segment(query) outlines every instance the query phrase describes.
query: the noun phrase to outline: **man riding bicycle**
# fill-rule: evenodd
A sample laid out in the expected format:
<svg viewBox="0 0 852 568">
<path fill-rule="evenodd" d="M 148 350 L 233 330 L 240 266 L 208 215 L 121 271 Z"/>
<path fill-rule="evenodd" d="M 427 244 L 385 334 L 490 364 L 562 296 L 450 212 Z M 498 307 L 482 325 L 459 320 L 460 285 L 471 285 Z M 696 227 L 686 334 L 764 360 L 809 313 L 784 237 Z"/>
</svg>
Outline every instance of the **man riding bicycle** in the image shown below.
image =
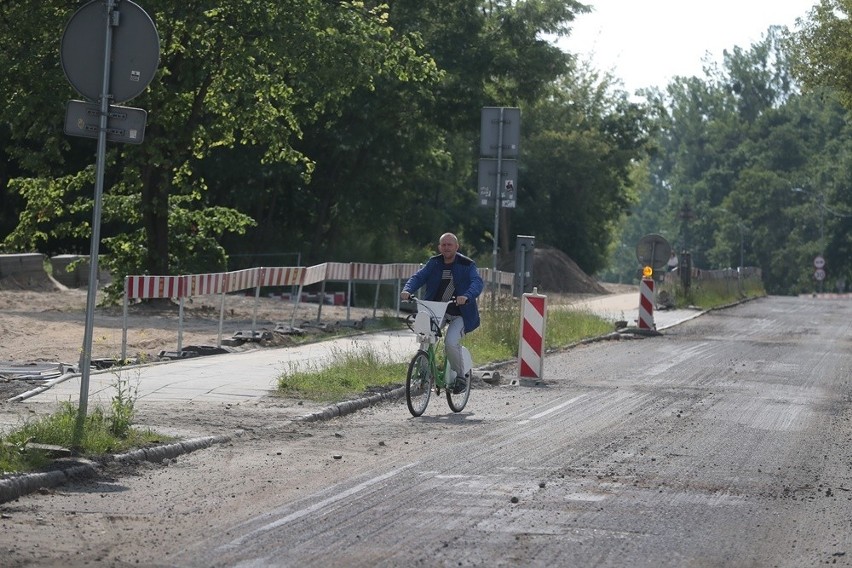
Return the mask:
<svg viewBox="0 0 852 568">
<path fill-rule="evenodd" d="M 448 325 L 445 334 L 445 352 L 453 373 L 457 377 L 452 390 L 457 393 L 463 392 L 470 377 L 464 375 L 464 365 L 460 342 L 464 335 L 473 331 L 480 325 L 480 318 L 476 299 L 483 290 L 484 285 L 473 259 L 458 253 L 459 241 L 453 233 L 444 233 L 439 240 L 439 254 L 430 258 L 424 266 L 407 281 L 400 295 L 403 300 L 408 300 L 412 294 L 425 285 L 426 289 L 425 300 L 448 302 L 455 297 L 455 303 L 448 307 L 445 318 Z"/>
</svg>

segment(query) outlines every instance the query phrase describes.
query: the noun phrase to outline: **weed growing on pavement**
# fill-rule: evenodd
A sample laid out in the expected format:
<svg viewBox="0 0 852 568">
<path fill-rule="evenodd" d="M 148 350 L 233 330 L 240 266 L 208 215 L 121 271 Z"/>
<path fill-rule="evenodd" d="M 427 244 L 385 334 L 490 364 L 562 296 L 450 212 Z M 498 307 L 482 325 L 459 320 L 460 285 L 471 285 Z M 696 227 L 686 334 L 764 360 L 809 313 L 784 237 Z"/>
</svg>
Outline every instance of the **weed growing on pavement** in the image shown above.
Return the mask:
<svg viewBox="0 0 852 568">
<path fill-rule="evenodd" d="M 119 438 L 125 438 L 130 431 L 135 412 L 135 402 L 138 396 L 138 376 L 135 383 L 131 385 L 129 379 L 123 373 L 117 373 L 115 386 L 116 392 L 111 401 L 110 430 L 112 434 Z"/>
<path fill-rule="evenodd" d="M 42 467 L 49 463 L 49 459 L 43 451 L 31 449 L 26 446 L 34 440 L 21 437 L 0 436 L 0 476 L 12 473 L 37 469 Z"/>
<path fill-rule="evenodd" d="M 79 408 L 67 401 L 61 404 L 57 412 L 28 423 L 4 437 L 2 441 L 3 449 L 0 453 L 0 468 L 4 473 L 35 470 L 43 466 L 48 460 L 43 451 L 27 447 L 32 443 L 55 445 L 63 447 L 72 447 L 74 440 L 74 432 Z M 123 436 L 116 436 L 113 432 L 114 425 L 113 417 L 101 408 L 96 408 L 86 415 L 80 449 L 84 455 L 94 456 L 124 451 L 130 448 L 143 446 L 162 441 L 162 437 L 147 429 L 143 430 L 128 428 Z"/>
</svg>

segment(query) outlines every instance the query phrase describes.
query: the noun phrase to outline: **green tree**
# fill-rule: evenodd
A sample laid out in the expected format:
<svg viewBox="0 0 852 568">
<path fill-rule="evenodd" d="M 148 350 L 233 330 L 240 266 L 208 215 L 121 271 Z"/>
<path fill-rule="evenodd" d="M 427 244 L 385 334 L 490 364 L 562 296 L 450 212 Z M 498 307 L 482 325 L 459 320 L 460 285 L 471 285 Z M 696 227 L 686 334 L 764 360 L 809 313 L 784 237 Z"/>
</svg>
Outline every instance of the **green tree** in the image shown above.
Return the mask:
<svg viewBox="0 0 852 568">
<path fill-rule="evenodd" d="M 369 8 L 361 2 L 286 1 L 261 3 L 245 0 L 172 2 L 151 0 L 145 7 L 155 20 L 161 40 L 160 70 L 148 90 L 133 103 L 150 112 L 145 142 L 137 148 L 117 147 L 110 150 L 104 206 L 104 226 L 117 229 L 104 238 L 116 276 L 135 269 L 161 274 L 185 270 L 225 256 L 217 241 L 225 231 L 242 232 L 254 221 L 233 209 L 206 201 L 207 180 L 199 175 L 199 164 L 214 151 L 242 145 L 257 148 L 255 164 L 288 164 L 309 178 L 315 164 L 294 146 L 305 125 L 341 110 L 339 105 L 357 89 L 372 89 L 377 77 L 388 76 L 414 81 L 427 79 L 434 71 L 434 63 L 418 55 L 410 38 L 394 34 L 383 7 Z M 91 180 L 91 169 L 66 162 L 73 144 L 54 131 L 61 120 L 64 99 L 41 105 L 58 92 L 71 94 L 56 63 L 55 36 L 70 15 L 65 4 L 33 9 L 28 3 L 13 0 L 4 6 L 4 18 L 24 24 L 4 27 L 3 45 L 25 45 L 20 54 L 6 54 L 3 63 L 9 63 L 0 91 L 13 102 L 1 111 L 0 121 L 10 123 L 14 157 L 33 177 L 9 184 L 28 201 L 18 228 L 5 240 L 8 248 L 32 248 L 69 230 L 79 237 L 87 231 L 86 222 L 67 219 L 85 208 L 84 186 Z M 35 143 L 33 132 L 52 132 L 37 153 L 27 153 L 27 146 Z M 30 36 L 35 29 L 52 31 Z"/>
<path fill-rule="evenodd" d="M 648 107 L 629 101 L 627 94 L 614 88 L 607 77 L 600 79 L 597 74 L 578 73 L 563 77 L 524 117 L 530 134 L 522 140 L 525 156 L 521 187 L 527 199 L 519 202 L 515 226 L 519 231 L 534 234 L 540 241 L 565 251 L 588 273 L 595 273 L 606 267 L 608 254 L 614 245 L 615 227 L 636 199 L 632 174 L 637 165 L 644 162 L 654 125 Z"/>
<path fill-rule="evenodd" d="M 789 46 L 795 60 L 793 69 L 796 75 L 806 86 L 831 88 L 839 96 L 841 101 L 847 108 L 852 109 L 852 18 L 852 2 L 848 0 L 820 0 L 812 9 L 808 18 L 799 21 L 800 27 L 799 31 L 791 37 Z"/>
<path fill-rule="evenodd" d="M 668 192 L 667 206 L 656 225 L 668 228 L 677 249 L 688 248 L 698 268 L 719 268 L 739 265 L 741 250 L 746 264 L 760 266 L 768 292 L 789 293 L 813 287 L 812 258 L 824 247 L 832 282 L 849 278 L 849 219 L 843 215 L 847 202 L 849 152 L 847 114 L 826 89 L 814 89 L 801 93 L 791 74 L 791 45 L 782 29 L 770 28 L 763 39 L 747 49 L 735 48 L 726 52 L 720 65 L 707 64 L 704 77 L 676 78 L 659 101 L 666 110 L 658 143 L 660 150 L 651 163 L 653 205 L 659 209 L 661 192 Z M 642 213 L 646 214 L 651 199 L 642 201 Z"/>
<path fill-rule="evenodd" d="M 570 57 L 538 37 L 543 33 L 564 33 L 575 12 L 585 9 L 579 4 L 552 1 L 500 3 L 467 0 L 449 3 L 398 0 L 389 3 L 388 22 L 397 34 L 418 39 L 417 49 L 433 58 L 437 67 L 429 82 L 403 82 L 392 76 L 378 76 L 371 89 L 357 89 L 344 100 L 336 113 L 325 113 L 319 120 L 304 127 L 302 138 L 293 145 L 312 160 L 314 169 L 308 184 L 295 169 L 282 168 L 261 172 L 252 181 L 263 187 L 263 199 L 247 196 L 228 197 L 229 176 L 213 189 L 218 198 L 243 203 L 260 224 L 250 231 L 252 244 L 301 251 L 304 259 L 421 259 L 423 246 L 432 247 L 436 236 L 450 227 L 462 234 L 468 253 L 491 248 L 488 211 L 470 211 L 474 202 L 480 108 L 493 105 L 530 105 L 557 76 L 569 69 Z M 208 167 L 227 169 L 218 157 Z"/>
</svg>

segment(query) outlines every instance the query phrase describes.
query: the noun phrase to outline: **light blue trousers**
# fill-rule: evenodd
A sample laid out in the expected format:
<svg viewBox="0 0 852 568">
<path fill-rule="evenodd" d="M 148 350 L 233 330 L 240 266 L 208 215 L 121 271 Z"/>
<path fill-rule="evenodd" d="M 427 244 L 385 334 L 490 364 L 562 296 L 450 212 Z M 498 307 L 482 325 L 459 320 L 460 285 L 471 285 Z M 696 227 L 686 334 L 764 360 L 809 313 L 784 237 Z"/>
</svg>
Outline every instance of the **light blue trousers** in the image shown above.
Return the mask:
<svg viewBox="0 0 852 568">
<path fill-rule="evenodd" d="M 448 316 L 445 318 L 448 324 L 444 333 L 445 345 L 445 354 L 450 363 L 451 368 L 455 371 L 458 376 L 462 376 L 464 369 L 464 365 L 462 352 L 462 348 L 460 342 L 464 335 L 464 322 L 461 316 Z"/>
</svg>

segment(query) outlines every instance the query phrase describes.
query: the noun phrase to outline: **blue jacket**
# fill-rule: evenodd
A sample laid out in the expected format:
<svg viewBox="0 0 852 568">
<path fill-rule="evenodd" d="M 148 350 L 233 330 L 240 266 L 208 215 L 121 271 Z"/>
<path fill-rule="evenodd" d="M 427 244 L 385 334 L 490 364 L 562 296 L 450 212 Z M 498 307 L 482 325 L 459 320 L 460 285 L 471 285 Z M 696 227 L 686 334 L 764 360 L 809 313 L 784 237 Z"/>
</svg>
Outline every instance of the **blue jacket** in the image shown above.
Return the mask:
<svg viewBox="0 0 852 568">
<path fill-rule="evenodd" d="M 476 298 L 481 294 L 484 284 L 472 259 L 457 253 L 453 264 L 452 273 L 457 296 L 465 296 L 469 299 L 465 305 L 459 306 L 464 325 L 464 330 L 467 334 L 480 326 L 480 318 Z M 443 258 L 440 254 L 430 258 L 424 266 L 407 281 L 403 290 L 412 294 L 425 285 L 426 287 L 425 300 L 437 300 L 435 296 L 440 287 L 444 264 Z"/>
</svg>

